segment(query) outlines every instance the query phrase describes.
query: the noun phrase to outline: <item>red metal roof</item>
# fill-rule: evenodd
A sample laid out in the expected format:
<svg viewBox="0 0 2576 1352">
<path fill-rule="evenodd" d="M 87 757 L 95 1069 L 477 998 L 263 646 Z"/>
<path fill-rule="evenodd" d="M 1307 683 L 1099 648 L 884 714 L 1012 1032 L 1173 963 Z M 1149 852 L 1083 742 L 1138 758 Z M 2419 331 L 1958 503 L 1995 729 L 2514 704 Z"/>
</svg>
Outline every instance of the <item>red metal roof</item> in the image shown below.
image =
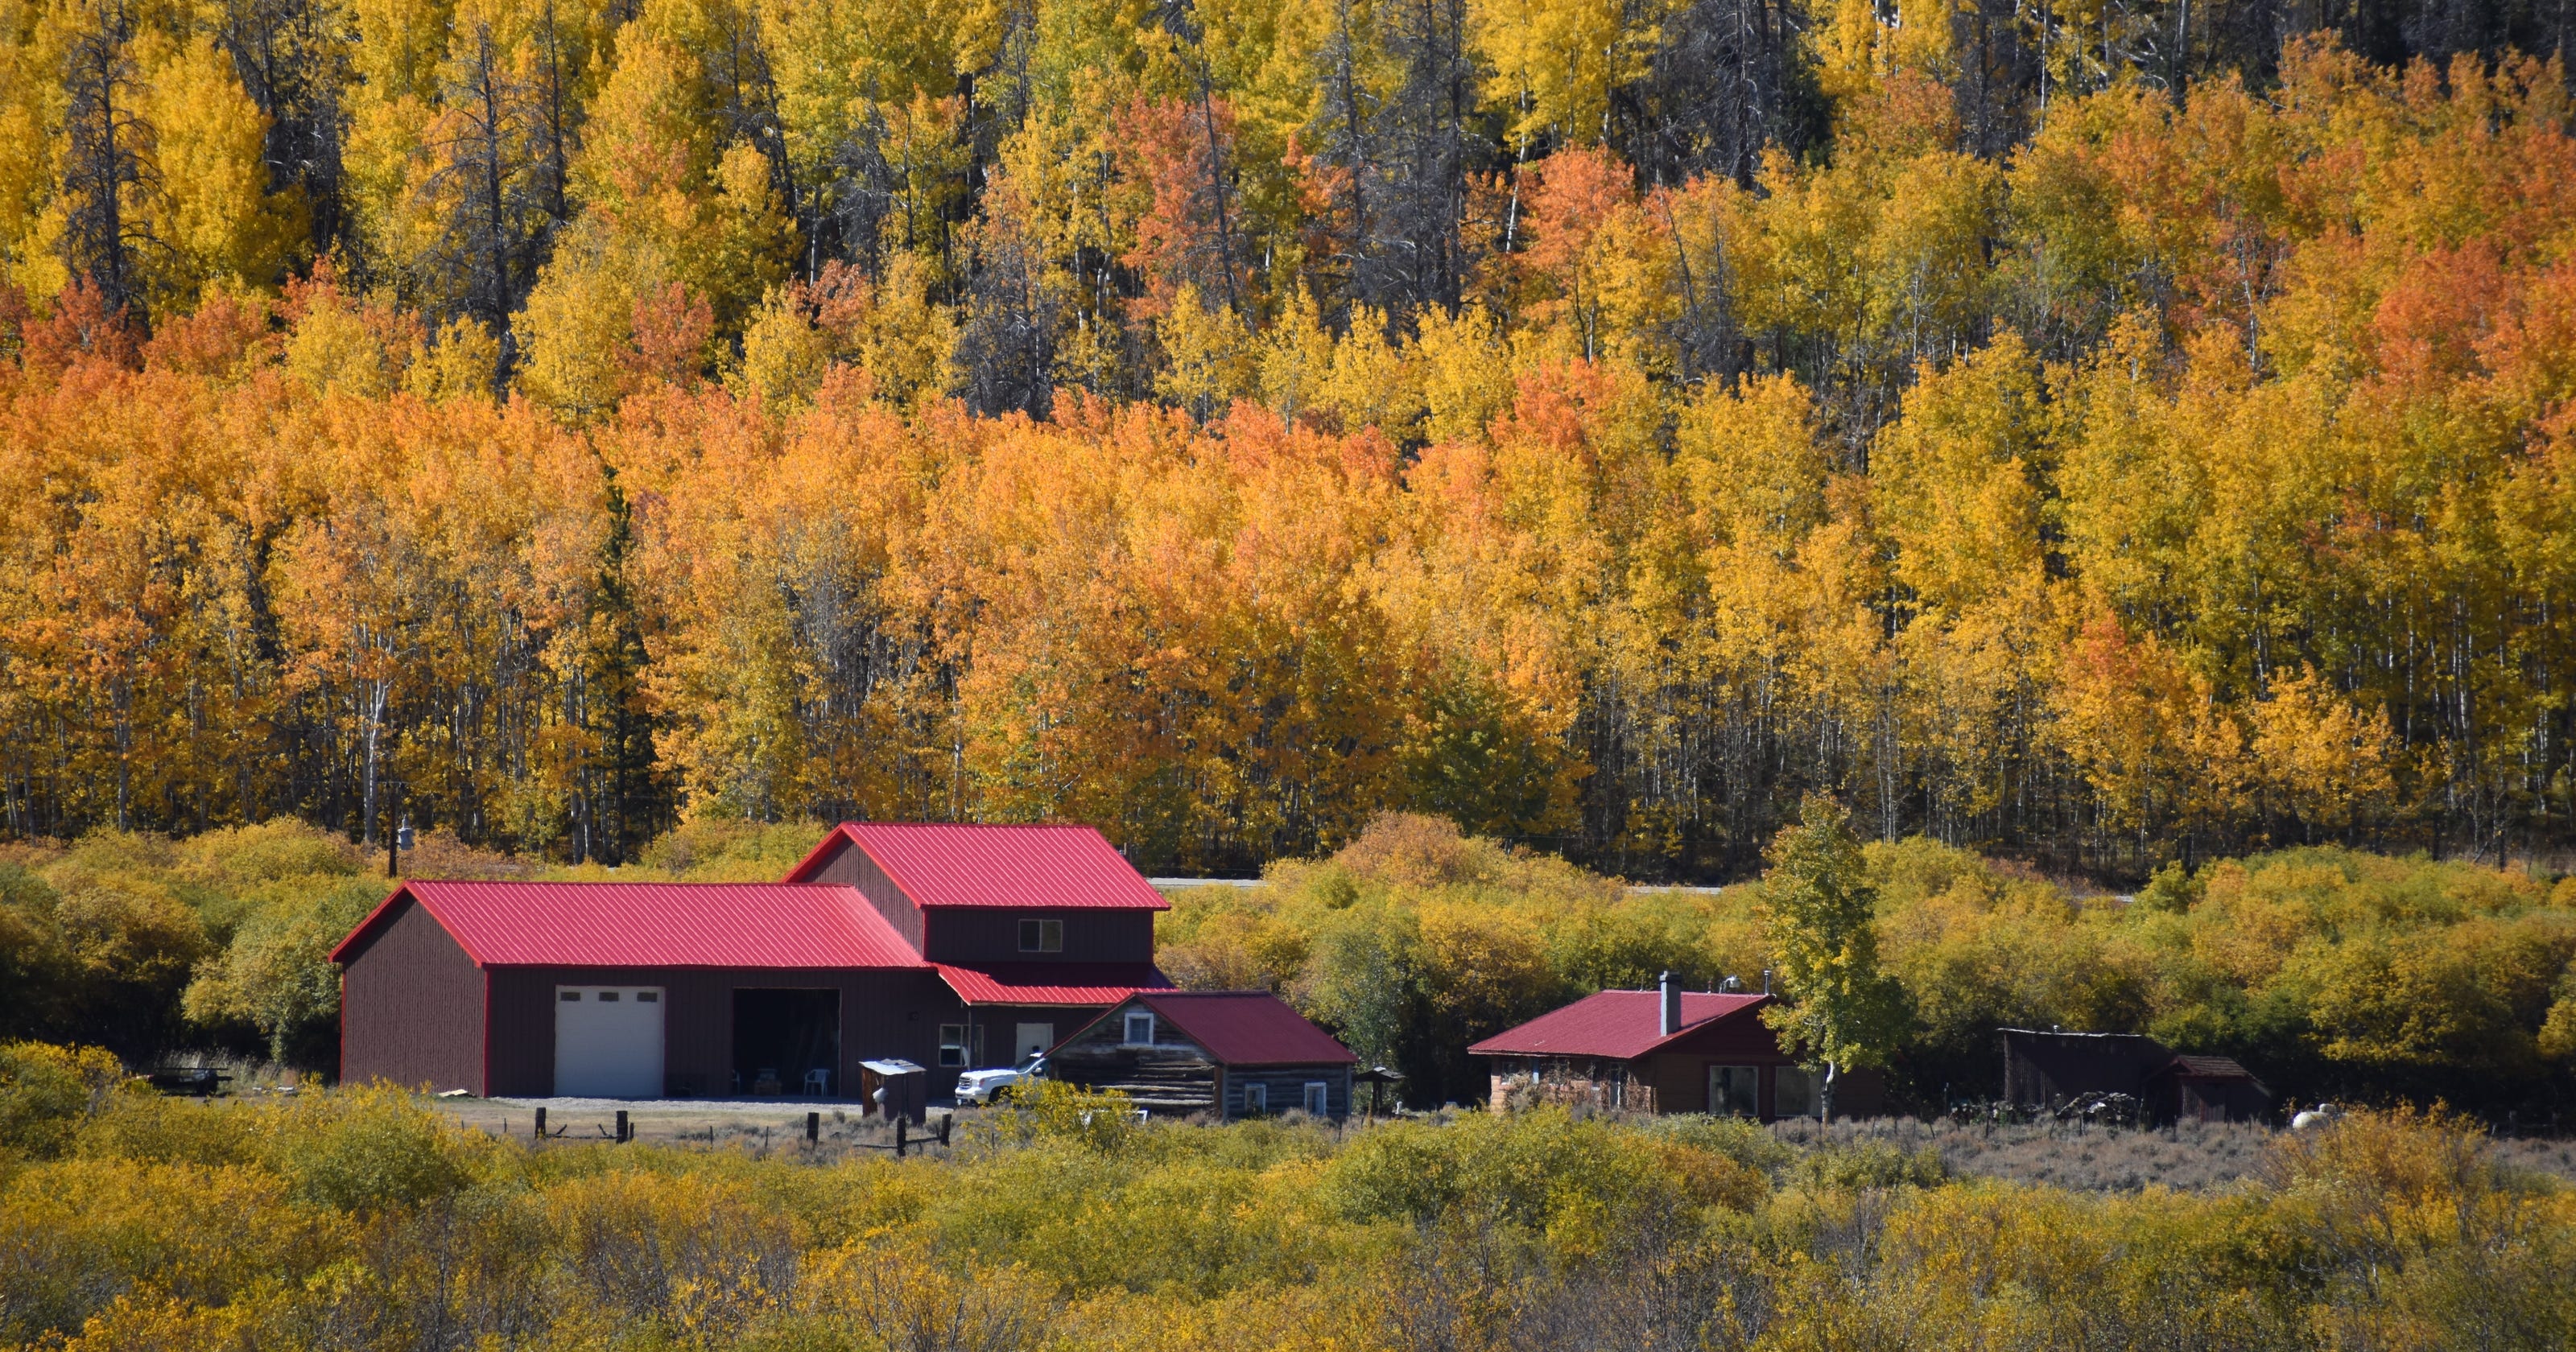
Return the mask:
<svg viewBox="0 0 2576 1352">
<path fill-rule="evenodd" d="M 1137 1000 L 1206 1049 L 1217 1061 L 1230 1066 L 1356 1064 L 1356 1055 L 1269 991 L 1209 992 L 1176 990 L 1140 993 Z"/>
<path fill-rule="evenodd" d="M 974 967 L 940 964 L 936 967 L 944 981 L 967 1005 L 1104 1006 L 1117 1003 L 1142 990 L 1170 987 L 1170 980 L 1150 963 L 1031 962 L 990 964 Z"/>
<path fill-rule="evenodd" d="M 335 963 L 400 897 L 411 896 L 481 965 L 824 968 L 921 968 L 922 959 L 855 888 L 827 885 L 416 880 L 406 883 L 330 953 Z"/>
<path fill-rule="evenodd" d="M 1770 995 L 1682 992 L 1682 1030 L 1668 1037 L 1661 1032 L 1660 992 L 1613 990 L 1598 993 L 1472 1045 L 1468 1050 L 1471 1055 L 1579 1056 L 1631 1060 L 1716 1021 L 1744 1014 L 1770 1001 Z"/>
<path fill-rule="evenodd" d="M 790 883 L 808 877 L 835 840 L 853 841 L 916 904 L 923 907 L 989 907 L 1019 909 L 1169 909 L 1169 902 L 1091 826 L 852 822 L 838 825 L 786 878 Z"/>
</svg>

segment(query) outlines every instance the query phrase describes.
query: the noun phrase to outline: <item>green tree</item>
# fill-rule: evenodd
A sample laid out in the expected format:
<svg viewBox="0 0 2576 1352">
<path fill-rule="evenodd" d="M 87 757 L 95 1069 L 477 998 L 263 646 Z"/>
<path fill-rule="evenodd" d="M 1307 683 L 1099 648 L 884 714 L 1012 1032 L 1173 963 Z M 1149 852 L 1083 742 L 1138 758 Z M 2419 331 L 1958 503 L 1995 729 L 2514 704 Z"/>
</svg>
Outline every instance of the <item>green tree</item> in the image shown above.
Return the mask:
<svg viewBox="0 0 2576 1352">
<path fill-rule="evenodd" d="M 1778 988 L 1787 1000 L 1765 1009 L 1765 1017 L 1791 1052 L 1824 1063 L 1824 1110 L 1829 1119 L 1834 1085 L 1842 1069 L 1883 1065 L 1910 1022 L 1898 984 L 1880 970 L 1874 915 L 1875 889 L 1867 879 L 1860 841 L 1850 828 L 1848 811 L 1825 796 L 1812 794 L 1803 799 L 1799 824 L 1781 829 L 1768 850 L 1769 867 L 1761 884 L 1761 913 L 1770 930 Z"/>
</svg>

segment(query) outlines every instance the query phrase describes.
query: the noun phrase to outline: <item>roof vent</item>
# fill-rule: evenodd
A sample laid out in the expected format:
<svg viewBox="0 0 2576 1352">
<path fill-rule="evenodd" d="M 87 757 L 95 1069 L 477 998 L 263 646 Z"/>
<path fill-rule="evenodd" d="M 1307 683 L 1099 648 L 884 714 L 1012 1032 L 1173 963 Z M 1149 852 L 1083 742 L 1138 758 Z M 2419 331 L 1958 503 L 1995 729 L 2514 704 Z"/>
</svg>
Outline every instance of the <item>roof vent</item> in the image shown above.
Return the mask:
<svg viewBox="0 0 2576 1352">
<path fill-rule="evenodd" d="M 1661 1032 L 1663 1036 L 1670 1036 L 1680 1031 L 1682 1023 L 1682 993 L 1679 983 L 1671 972 L 1665 971 L 1659 977 L 1659 987 L 1661 1014 Z"/>
</svg>

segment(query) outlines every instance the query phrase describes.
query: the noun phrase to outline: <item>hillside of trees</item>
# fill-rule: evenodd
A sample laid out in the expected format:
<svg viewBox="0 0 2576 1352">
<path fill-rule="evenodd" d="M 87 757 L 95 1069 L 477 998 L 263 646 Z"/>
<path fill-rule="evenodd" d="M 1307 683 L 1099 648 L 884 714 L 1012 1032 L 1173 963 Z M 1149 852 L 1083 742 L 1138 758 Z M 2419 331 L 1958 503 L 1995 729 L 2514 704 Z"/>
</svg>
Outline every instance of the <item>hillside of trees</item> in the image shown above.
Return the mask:
<svg viewBox="0 0 2576 1352">
<path fill-rule="evenodd" d="M 2544 1128 L 2576 1116 L 2576 877 L 2548 885 L 2518 871 L 2309 847 L 2161 871 L 2135 899 L 2086 894 L 1925 838 L 1862 848 L 1851 886 L 1871 899 L 1875 961 L 1893 1008 L 1868 1050 L 1888 1068 L 1895 1109 L 1927 1115 L 2000 1093 L 1999 1025 L 2150 1034 L 2178 1050 L 2238 1057 L 2285 1102 L 2444 1103 L 2492 1122 Z M 1647 988 L 1666 969 L 1700 990 L 1735 975 L 1757 990 L 1794 924 L 1771 907 L 1767 880 L 1717 892 L 1636 892 L 1562 861 L 1461 834 L 1444 820 L 1391 815 L 1331 857 L 1275 864 L 1262 887 L 1184 889 L 1158 928 L 1159 963 L 1184 987 L 1275 990 L 1370 1062 L 1404 1072 L 1403 1099 L 1423 1110 L 1487 1098 L 1486 1069 L 1465 1057 L 1468 1044 L 1601 988 Z M 330 1074 L 337 1070 L 339 980 L 324 955 L 393 886 L 337 837 L 280 820 L 178 840 L 100 832 L 68 847 L 12 847 L 0 864 L 0 1037 L 102 1046 L 136 1066 L 190 1048 Z M 714 823 L 664 836 L 614 877 L 774 880 L 810 845 L 817 828 Z M 603 878 L 602 867 L 541 869 L 440 836 L 405 861 L 419 875 Z"/>
<path fill-rule="evenodd" d="M 1885 841 L 1919 835 L 2120 878 L 2258 849 L 2337 843 L 2499 862 L 2576 846 L 2576 629 L 2576 176 L 2560 5 L 1914 2 L 1322 0 L 738 0 L 39 0 L 0 25 L 0 828 L 18 839 L 218 829 L 290 815 L 371 846 L 397 817 L 491 850 L 620 864 L 682 818 L 1084 819 L 1157 869 L 1237 869 L 1338 848 L 1382 809 L 1426 811 L 1629 878 L 1740 878 L 1807 791 L 1837 794 Z"/>
</svg>

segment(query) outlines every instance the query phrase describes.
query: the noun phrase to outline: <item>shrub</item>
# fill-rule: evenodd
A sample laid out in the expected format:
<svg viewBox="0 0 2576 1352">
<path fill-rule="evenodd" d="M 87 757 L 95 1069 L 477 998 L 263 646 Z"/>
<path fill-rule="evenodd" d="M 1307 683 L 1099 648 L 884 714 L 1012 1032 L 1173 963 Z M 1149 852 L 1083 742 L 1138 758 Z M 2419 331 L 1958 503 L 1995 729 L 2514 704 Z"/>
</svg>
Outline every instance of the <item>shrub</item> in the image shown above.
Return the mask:
<svg viewBox="0 0 2576 1352">
<path fill-rule="evenodd" d="M 121 1064 L 111 1054 L 94 1047 L 67 1048 L 32 1042 L 0 1043 L 0 1154 L 33 1159 L 53 1159 L 69 1152 L 82 1124 L 97 1114 L 125 1078 Z"/>
</svg>

